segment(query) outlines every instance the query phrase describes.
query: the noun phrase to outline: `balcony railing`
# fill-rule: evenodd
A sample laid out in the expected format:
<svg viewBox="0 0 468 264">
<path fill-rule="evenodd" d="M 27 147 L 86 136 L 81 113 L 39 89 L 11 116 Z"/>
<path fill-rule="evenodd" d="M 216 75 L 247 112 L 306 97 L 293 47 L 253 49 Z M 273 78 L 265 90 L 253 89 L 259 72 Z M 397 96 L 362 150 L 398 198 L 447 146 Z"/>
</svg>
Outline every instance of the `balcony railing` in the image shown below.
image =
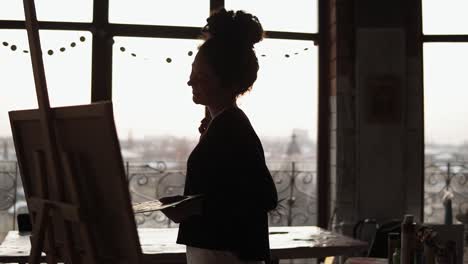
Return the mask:
<svg viewBox="0 0 468 264">
<path fill-rule="evenodd" d="M 456 222 L 455 216 L 458 214 L 464 214 L 468 213 L 468 162 L 462 161 L 438 161 L 440 162 L 431 161 L 426 162 L 425 173 L 425 179 L 424 210 L 425 214 L 424 219 L 425 222 L 444 223 L 444 215 L 445 209 L 443 203 L 444 195 L 451 195 L 452 197 L 453 222 Z"/>
<path fill-rule="evenodd" d="M 270 225 L 311 225 L 316 224 L 316 173 L 314 169 L 298 162 L 270 162 L 269 166 L 279 194 L 280 204 L 277 210 L 270 213 Z M 463 161 L 449 162 L 438 162 L 432 161 L 426 163 L 425 174 L 425 187 L 424 202 L 425 210 L 424 222 L 442 223 L 444 219 L 443 195 L 448 191 L 453 195 L 452 205 L 454 218 L 458 213 L 466 213 L 468 209 L 468 163 Z M 160 161 L 139 164 L 126 162 L 125 165 L 129 188 L 133 202 L 138 202 L 155 199 L 170 195 L 182 194 L 184 188 L 185 174 L 185 165 L 169 163 Z M 16 161 L 0 161 L 0 233 L 16 228 L 16 214 L 28 212 L 18 168 Z M 135 216 L 138 225 L 144 227 L 175 227 L 176 225 L 169 220 L 160 212 L 140 214 Z"/>
<path fill-rule="evenodd" d="M 316 225 L 316 174 L 309 164 L 294 162 L 270 162 L 269 166 L 277 188 L 280 203 L 276 211 L 270 212 L 270 225 Z M 185 168 L 184 164 L 158 161 L 160 162 L 136 163 L 125 162 L 125 168 L 132 202 L 139 202 L 156 199 L 165 196 L 174 195 L 183 193 L 185 178 Z M 27 212 L 27 209 L 17 163 L 0 161 L 0 233 L 16 228 L 15 221 L 17 214 Z M 160 212 L 152 212 L 135 215 L 138 226 L 143 227 L 173 227 L 177 226 Z"/>
<path fill-rule="evenodd" d="M 315 171 L 301 169 L 301 164 L 294 162 L 280 164 L 271 164 L 271 167 L 278 167 L 278 169 L 271 170 L 278 192 L 280 203 L 277 209 L 270 213 L 270 225 L 312 225 L 316 223 L 316 176 Z M 130 192 L 134 202 L 140 202 L 166 196 L 181 194 L 183 193 L 185 177 L 185 169 L 168 169 L 166 163 L 162 162 L 149 163 L 149 164 L 138 165 L 126 163 L 126 168 Z M 140 226 L 163 226 L 170 227 L 175 225 L 160 212 L 153 212 L 149 213 L 136 215 L 137 224 Z"/>
</svg>

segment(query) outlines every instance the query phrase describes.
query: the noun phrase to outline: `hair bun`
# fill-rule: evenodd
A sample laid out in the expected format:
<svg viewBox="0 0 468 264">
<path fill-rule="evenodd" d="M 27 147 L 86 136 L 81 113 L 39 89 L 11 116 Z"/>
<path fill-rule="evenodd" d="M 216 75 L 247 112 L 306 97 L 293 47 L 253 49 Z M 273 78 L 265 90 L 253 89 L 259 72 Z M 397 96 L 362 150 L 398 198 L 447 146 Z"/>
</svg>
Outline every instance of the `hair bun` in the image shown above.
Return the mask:
<svg viewBox="0 0 468 264">
<path fill-rule="evenodd" d="M 264 32 L 262 26 L 257 17 L 245 12 L 241 10 L 235 12 L 233 11 L 226 11 L 224 8 L 212 14 L 207 20 L 207 25 L 202 30 L 203 33 L 207 34 L 206 38 L 214 38 L 232 42 L 234 45 L 239 44 L 243 46 L 253 47 L 253 45 L 259 42 L 263 39 Z"/>
</svg>

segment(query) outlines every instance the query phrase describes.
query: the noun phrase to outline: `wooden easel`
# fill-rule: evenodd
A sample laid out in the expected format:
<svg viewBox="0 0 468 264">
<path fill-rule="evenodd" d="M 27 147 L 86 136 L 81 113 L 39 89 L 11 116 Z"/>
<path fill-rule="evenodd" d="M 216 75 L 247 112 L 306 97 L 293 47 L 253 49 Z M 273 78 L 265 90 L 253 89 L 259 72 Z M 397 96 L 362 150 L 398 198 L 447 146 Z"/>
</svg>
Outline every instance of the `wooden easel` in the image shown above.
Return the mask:
<svg viewBox="0 0 468 264">
<path fill-rule="evenodd" d="M 33 227 L 31 241 L 32 246 L 29 260 L 30 264 L 39 264 L 42 252 L 46 252 L 47 263 L 54 264 L 61 262 L 74 264 L 89 263 L 94 264 L 98 263 L 91 235 L 87 225 L 83 220 L 84 212 L 80 211 L 80 202 L 76 176 L 72 171 L 69 154 L 62 151 L 56 140 L 54 118 L 49 101 L 43 62 L 34 0 L 24 0 L 25 17 L 33 69 L 43 140 L 45 144 L 44 152 L 35 152 L 35 171 L 40 183 L 38 196 L 30 196 L 27 201 L 30 209 L 32 223 Z M 81 245 L 76 244 L 73 235 L 73 226 L 78 226 Z M 71 202 L 65 202 L 64 190 L 70 191 Z"/>
</svg>

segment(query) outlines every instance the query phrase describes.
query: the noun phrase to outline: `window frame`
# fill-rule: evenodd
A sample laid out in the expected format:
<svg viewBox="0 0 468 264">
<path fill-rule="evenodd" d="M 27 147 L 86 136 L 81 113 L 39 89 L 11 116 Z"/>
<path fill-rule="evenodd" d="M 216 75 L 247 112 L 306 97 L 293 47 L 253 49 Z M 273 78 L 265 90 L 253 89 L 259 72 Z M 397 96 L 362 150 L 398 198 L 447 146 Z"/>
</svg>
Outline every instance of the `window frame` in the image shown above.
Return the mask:
<svg viewBox="0 0 468 264">
<path fill-rule="evenodd" d="M 424 17 L 422 6 L 422 0 L 419 3 L 419 12 L 421 24 L 420 25 L 421 38 L 422 42 L 421 49 L 421 64 L 423 68 L 423 72 L 421 77 L 424 78 L 424 44 L 427 43 L 468 43 L 468 34 L 424 34 L 423 27 L 423 15 Z M 423 158 L 423 162 L 424 170 L 422 176 L 422 184 L 423 184 L 422 188 L 421 199 L 422 203 L 421 208 L 421 213 L 422 219 L 424 219 L 425 213 L 425 207 L 424 209 L 425 204 L 424 200 L 425 190 L 425 179 L 426 169 Z M 423 134 L 424 142 L 423 157 L 425 157 L 425 146 L 426 142 L 425 137 L 425 127 L 426 119 L 424 112 L 423 117 Z M 423 87 L 423 101 L 425 96 L 424 89 Z"/>
<path fill-rule="evenodd" d="M 93 22 L 63 22 L 39 21 L 40 30 L 55 30 L 88 31 L 92 34 L 91 97 L 91 102 L 112 100 L 112 55 L 113 37 L 140 37 L 163 38 L 198 39 L 201 28 L 197 27 L 126 24 L 109 23 L 109 0 L 93 0 Z M 329 101 L 330 93 L 328 79 L 328 55 L 329 49 L 327 44 L 329 40 L 327 26 L 330 6 L 328 0 L 317 0 L 318 8 L 318 33 L 267 31 L 267 38 L 278 39 L 303 40 L 313 41 L 318 47 L 319 54 L 318 59 L 318 118 L 317 141 L 317 222 L 320 227 L 327 228 L 328 223 L 330 203 L 329 178 L 330 170 L 328 165 L 330 152 L 329 119 L 330 113 Z M 25 21 L 9 20 L 0 20 L 0 29 L 25 29 Z M 225 6 L 225 0 L 210 0 L 210 13 Z"/>
</svg>

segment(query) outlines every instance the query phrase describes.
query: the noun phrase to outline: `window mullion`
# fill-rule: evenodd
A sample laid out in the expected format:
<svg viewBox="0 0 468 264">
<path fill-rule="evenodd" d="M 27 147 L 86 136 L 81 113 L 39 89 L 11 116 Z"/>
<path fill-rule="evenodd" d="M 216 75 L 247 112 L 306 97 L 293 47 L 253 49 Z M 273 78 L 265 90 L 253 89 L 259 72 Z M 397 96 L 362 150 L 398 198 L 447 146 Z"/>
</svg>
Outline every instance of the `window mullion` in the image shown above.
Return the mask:
<svg viewBox="0 0 468 264">
<path fill-rule="evenodd" d="M 210 0 L 210 12 L 212 12 L 225 7 L 225 0 Z"/>
<path fill-rule="evenodd" d="M 423 35 L 423 42 L 468 42 L 468 35 Z"/>
<path fill-rule="evenodd" d="M 92 31 L 93 35 L 92 61 L 91 94 L 91 102 L 103 101 L 112 99 L 112 36 L 108 30 L 109 22 L 108 24 L 109 8 L 109 0 L 94 0 L 93 8 L 93 23 L 92 21 L 93 29 Z"/>
<path fill-rule="evenodd" d="M 90 31 L 92 27 L 92 23 L 69 22 L 60 22 L 46 21 L 38 22 L 40 30 L 62 30 L 85 31 Z M 0 20 L 0 29 L 25 29 L 25 21 L 7 20 Z"/>
</svg>

